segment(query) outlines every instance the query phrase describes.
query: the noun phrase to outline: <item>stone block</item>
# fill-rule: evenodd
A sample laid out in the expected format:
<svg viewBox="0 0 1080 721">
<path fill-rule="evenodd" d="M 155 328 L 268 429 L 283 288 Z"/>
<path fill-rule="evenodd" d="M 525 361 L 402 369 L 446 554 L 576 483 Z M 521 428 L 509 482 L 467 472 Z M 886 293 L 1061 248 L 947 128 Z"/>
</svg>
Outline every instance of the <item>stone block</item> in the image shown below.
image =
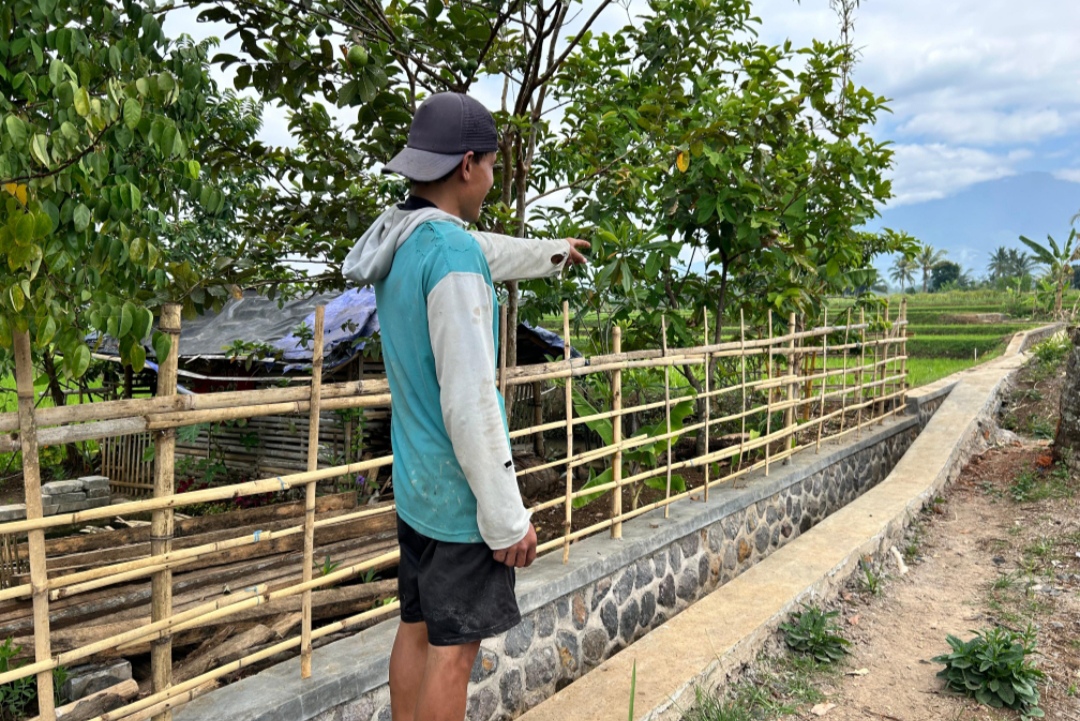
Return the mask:
<svg viewBox="0 0 1080 721">
<path fill-rule="evenodd" d="M 62 688 L 64 696 L 70 701 L 77 700 L 94 693 L 132 678 L 130 661 L 119 660 L 105 664 L 91 664 L 73 667 L 67 671 L 69 675 Z"/>
<path fill-rule="evenodd" d="M 108 487 L 103 488 L 88 489 L 85 496 L 89 499 L 105 497 L 106 498 L 110 496 L 110 491 Z"/>
<path fill-rule="evenodd" d="M 0 522 L 13 521 L 26 518 L 26 505 L 20 503 L 0 506 Z"/>
<path fill-rule="evenodd" d="M 106 506 L 111 503 L 111 499 L 108 495 L 103 497 L 89 498 L 84 502 L 84 508 L 96 508 Z"/>
<path fill-rule="evenodd" d="M 500 692 L 503 708 L 507 713 L 515 714 L 522 709 L 524 690 L 521 672 L 517 669 L 513 669 L 502 675 L 499 682 Z"/>
<path fill-rule="evenodd" d="M 84 500 L 58 504 L 56 513 L 61 514 L 77 512 L 88 509 L 88 503 L 84 498 Z"/>
<path fill-rule="evenodd" d="M 556 653 L 552 647 L 545 647 L 531 654 L 525 664 L 526 689 L 530 691 L 537 690 L 552 682 L 556 678 L 557 664 Z M 614 605 L 609 603 L 605 605 Z"/>
<path fill-rule="evenodd" d="M 57 513 L 59 508 L 58 504 L 43 505 L 43 516 L 53 515 Z"/>
<path fill-rule="evenodd" d="M 535 621 L 530 617 L 526 617 L 516 626 L 507 632 L 504 643 L 504 652 L 512 658 L 519 658 L 525 655 L 532 643 L 535 630 Z"/>
<path fill-rule="evenodd" d="M 80 491 L 78 492 L 71 492 L 51 495 L 51 502 L 60 504 L 77 502 L 78 501 L 84 501 L 87 497 L 85 492 Z"/>
<path fill-rule="evenodd" d="M 79 492 L 84 491 L 84 485 L 82 480 L 74 480 L 54 481 L 42 485 L 42 494 L 56 495 Z"/>
<path fill-rule="evenodd" d="M 479 683 L 493 675 L 498 670 L 499 662 L 499 657 L 497 653 L 487 648 L 481 648 L 474 663 L 470 678 L 470 682 L 475 683 Z"/>
<path fill-rule="evenodd" d="M 538 610 L 536 614 L 538 633 L 540 638 L 546 638 L 550 636 L 554 633 L 556 625 L 556 618 L 555 609 L 549 605 Z"/>
<path fill-rule="evenodd" d="M 96 475 L 94 476 L 88 476 L 80 477 L 78 480 L 82 482 L 87 490 L 103 488 L 108 489 L 109 487 L 109 478 L 101 475 Z"/>
<path fill-rule="evenodd" d="M 488 721 L 494 714 L 498 707 L 498 699 L 494 691 L 489 688 L 484 688 L 478 692 L 470 695 L 468 700 L 466 717 L 471 721 Z"/>
</svg>

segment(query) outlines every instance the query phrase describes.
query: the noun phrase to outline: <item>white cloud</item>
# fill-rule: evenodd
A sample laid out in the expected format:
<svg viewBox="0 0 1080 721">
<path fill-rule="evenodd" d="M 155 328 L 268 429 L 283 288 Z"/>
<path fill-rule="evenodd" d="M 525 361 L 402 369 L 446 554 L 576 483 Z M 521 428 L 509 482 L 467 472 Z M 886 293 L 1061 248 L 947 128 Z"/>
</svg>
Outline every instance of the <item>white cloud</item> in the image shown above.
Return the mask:
<svg viewBox="0 0 1080 721">
<path fill-rule="evenodd" d="M 1012 112 L 1002 112 L 990 110 L 943 110 L 917 113 L 899 126 L 900 132 L 923 136 L 942 138 L 950 142 L 983 145 L 1029 143 L 1064 134 L 1075 124 L 1074 118 L 1053 110 L 1024 110 Z"/>
<path fill-rule="evenodd" d="M 1070 168 L 1068 169 L 1062 169 L 1054 172 L 1053 174 L 1055 178 L 1066 181 L 1076 183 L 1080 183 L 1080 168 Z"/>
<path fill-rule="evenodd" d="M 1024 154 L 996 155 L 981 149 L 948 146 L 944 144 L 928 144 L 924 145 L 898 145 L 894 147 L 896 155 L 893 181 L 895 198 L 889 203 L 890 207 L 942 198 L 970 185 L 1015 174 L 1015 164 Z"/>
</svg>

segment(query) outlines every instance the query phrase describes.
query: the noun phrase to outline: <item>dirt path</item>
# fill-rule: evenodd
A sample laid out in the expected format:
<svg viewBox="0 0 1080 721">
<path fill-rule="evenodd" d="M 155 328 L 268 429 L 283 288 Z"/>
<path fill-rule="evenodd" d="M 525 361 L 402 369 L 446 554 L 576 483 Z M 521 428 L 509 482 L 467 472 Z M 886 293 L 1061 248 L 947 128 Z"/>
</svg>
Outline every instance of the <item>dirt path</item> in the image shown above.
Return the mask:
<svg viewBox="0 0 1080 721">
<path fill-rule="evenodd" d="M 1002 408 L 1002 425 L 1025 434 L 972 460 L 946 494 L 924 511 L 903 550 L 910 570 L 901 577 L 891 562 L 874 594 L 871 579 L 860 578 L 838 602 L 843 626 L 853 644 L 846 675 L 820 688 L 834 707 L 820 717 L 840 721 L 887 719 L 894 721 L 966 721 L 1019 718 L 1015 712 L 995 710 L 945 691 L 936 673 L 943 667 L 928 660 L 947 651 L 946 633 L 968 639 L 974 631 L 1001 625 L 1020 631 L 1030 623 L 1038 629 L 1039 666 L 1046 674 L 1040 706 L 1048 719 L 1080 720 L 1080 480 L 1053 466 L 1044 438 L 1055 423 L 1063 371 L 1053 365 L 1032 363 L 1019 374 Z M 819 718 L 808 711 L 799 718 Z"/>
</svg>

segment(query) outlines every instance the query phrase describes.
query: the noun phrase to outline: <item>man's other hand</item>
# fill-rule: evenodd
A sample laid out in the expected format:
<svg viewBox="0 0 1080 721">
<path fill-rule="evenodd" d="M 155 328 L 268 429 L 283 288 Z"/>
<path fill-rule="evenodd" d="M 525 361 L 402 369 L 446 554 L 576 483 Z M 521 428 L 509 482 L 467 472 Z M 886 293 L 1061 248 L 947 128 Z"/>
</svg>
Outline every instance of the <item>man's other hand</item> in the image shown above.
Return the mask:
<svg viewBox="0 0 1080 721">
<path fill-rule="evenodd" d="M 530 523 L 527 533 L 523 539 L 514 545 L 504 549 L 494 551 L 494 559 L 510 567 L 519 568 L 530 566 L 536 558 L 537 552 L 537 538 L 534 526 Z"/>
</svg>

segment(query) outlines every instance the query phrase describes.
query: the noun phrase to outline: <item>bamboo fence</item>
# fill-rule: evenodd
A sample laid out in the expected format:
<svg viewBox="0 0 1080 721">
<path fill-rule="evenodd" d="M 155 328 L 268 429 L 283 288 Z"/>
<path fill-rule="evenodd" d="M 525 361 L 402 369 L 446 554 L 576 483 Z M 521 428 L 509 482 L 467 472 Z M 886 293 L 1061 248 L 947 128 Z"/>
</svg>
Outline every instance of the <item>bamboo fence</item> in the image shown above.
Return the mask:
<svg viewBox="0 0 1080 721">
<path fill-rule="evenodd" d="M 150 642 L 153 686 L 150 694 L 93 720 L 171 719 L 171 712 L 222 677 L 283 652 L 299 648 L 301 677 L 310 676 L 312 641 L 397 612 L 393 602 L 318 628 L 312 626 L 311 593 L 396 562 L 395 551 L 315 577 L 313 540 L 316 529 L 393 511 L 393 507 L 370 508 L 315 520 L 316 483 L 391 466 L 391 454 L 333 467 L 319 467 L 319 412 L 343 408 L 386 409 L 391 401 L 385 378 L 329 384 L 322 383 L 322 308 L 317 312 L 311 385 L 190 396 L 176 394 L 179 308 L 167 306 L 160 326 L 173 340 L 170 358 L 162 360 L 156 397 L 35 410 L 28 334 L 15 334 L 19 411 L 0 414 L 0 450 L 22 450 L 27 506 L 27 519 L 0 524 L 4 569 L 29 568 L 29 583 L 0 589 L 0 602 L 27 598 L 33 603 L 34 661 L 0 674 L 0 685 L 36 674 L 41 720 L 53 721 L 53 670 L 135 642 Z M 863 429 L 903 410 L 906 391 L 905 301 L 891 318 L 888 309 L 868 322 L 861 310 L 856 323 L 848 310 L 841 324 L 805 329 L 794 315 L 778 326 L 770 313 L 766 329 L 748 328 L 740 313 L 738 340 L 684 348 L 668 348 L 666 320 L 658 349 L 623 352 L 621 329 L 614 328 L 611 354 L 571 359 L 568 342 L 562 360 L 534 366 L 508 368 L 502 356 L 497 389 L 505 394 L 527 385 L 537 399 L 543 384 L 561 384 L 565 406 L 561 417 L 546 420 L 537 402 L 532 426 L 512 431 L 510 437 L 544 448 L 545 433 L 553 459 L 517 471 L 519 477 L 544 471 L 560 473 L 561 493 L 532 505 L 535 520 L 555 513 L 559 533 L 540 544 L 540 553 L 560 548 L 565 563 L 576 540 L 605 530 L 620 539 L 624 521 L 690 497 L 707 500 L 709 490 L 785 461 L 794 453 Z M 175 429 L 195 423 L 302 413 L 308 418 L 307 467 L 305 471 L 180 493 L 174 492 Z M 100 508 L 42 517 L 38 444 L 110 439 L 147 432 L 155 437 L 153 496 Z M 171 681 L 171 636 L 276 599 L 299 595 L 303 601 L 301 634 L 177 684 Z M 303 574 L 285 588 L 251 587 L 176 613 L 171 608 L 171 573 L 223 549 L 252 545 L 295 534 L 303 534 Z M 151 580 L 152 622 L 108 638 L 58 653 L 50 651 L 49 602 L 137 578 Z M 173 510 L 187 506 L 294 488 L 304 490 L 305 511 L 301 525 L 172 550 Z M 68 574 L 49 574 L 44 542 L 45 531 L 135 513 L 152 514 L 150 555 Z M 599 515 L 573 512 L 609 493 Z M 673 410 L 686 402 L 697 404 L 697 412 L 676 420 Z M 27 537 L 28 560 L 12 552 L 19 537 Z M 584 415 L 574 412 L 581 397 L 600 409 Z M 563 338 L 570 338 L 570 311 L 563 305 Z M 609 439 L 599 446 L 580 441 L 591 436 Z M 651 375 L 651 389 L 630 373 Z M 565 433 L 565 452 L 553 441 Z M 712 365 L 719 369 L 718 378 L 705 371 Z M 609 469 L 608 482 L 595 481 Z"/>
</svg>

